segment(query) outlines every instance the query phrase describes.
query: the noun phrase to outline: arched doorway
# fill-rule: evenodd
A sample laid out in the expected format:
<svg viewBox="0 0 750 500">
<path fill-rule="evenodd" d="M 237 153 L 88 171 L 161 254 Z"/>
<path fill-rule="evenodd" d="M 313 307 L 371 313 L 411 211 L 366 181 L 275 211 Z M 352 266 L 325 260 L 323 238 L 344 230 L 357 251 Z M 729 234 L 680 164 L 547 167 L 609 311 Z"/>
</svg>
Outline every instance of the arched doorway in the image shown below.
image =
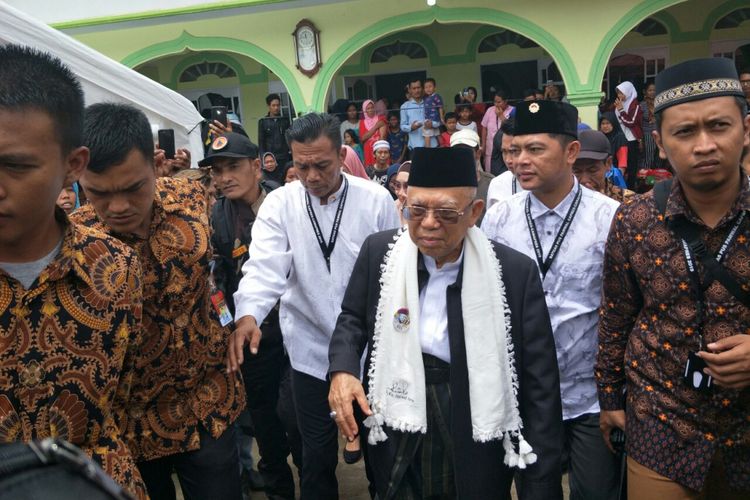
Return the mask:
<svg viewBox="0 0 750 500">
<path fill-rule="evenodd" d="M 239 123 L 253 140 L 257 140 L 257 121 L 267 113 L 266 96 L 273 93 L 280 96 L 282 107 L 282 114 L 291 118 L 295 113 L 293 102 L 283 82 L 268 68 L 250 57 L 215 50 L 203 51 L 188 51 L 156 58 L 133 68 L 137 71 L 171 88 L 191 100 L 201 114 L 206 118 L 210 118 L 210 107 L 215 106 L 226 106 L 231 120 L 235 123 Z"/>
<path fill-rule="evenodd" d="M 562 83 L 562 76 L 548 53 L 535 41 L 511 30 L 472 23 L 457 23 L 446 25 L 435 23 L 427 26 L 401 31 L 372 42 L 352 54 L 333 77 L 328 91 L 326 104 L 329 108 L 337 102 L 344 100 L 360 103 L 364 100 L 386 98 L 390 109 L 396 109 L 406 99 L 405 88 L 411 78 L 436 78 L 438 91 L 451 112 L 458 95 L 468 87 L 477 88 L 479 100 L 489 102 L 495 90 L 503 90 L 512 99 L 522 99 L 524 90 L 539 87 L 549 78 L 554 78 L 556 83 Z"/>
</svg>

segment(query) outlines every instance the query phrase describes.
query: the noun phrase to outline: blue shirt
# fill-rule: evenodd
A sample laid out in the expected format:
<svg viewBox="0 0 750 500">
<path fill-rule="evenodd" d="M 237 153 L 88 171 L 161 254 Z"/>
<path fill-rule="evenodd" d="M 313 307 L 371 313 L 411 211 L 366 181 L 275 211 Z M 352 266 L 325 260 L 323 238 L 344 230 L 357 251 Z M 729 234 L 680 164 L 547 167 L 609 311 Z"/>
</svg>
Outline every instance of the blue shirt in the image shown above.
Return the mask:
<svg viewBox="0 0 750 500">
<path fill-rule="evenodd" d="M 432 121 L 435 128 L 441 121 L 439 109 L 444 106 L 443 101 L 440 95 L 434 92 L 432 95 L 425 96 L 423 101 L 425 109 L 425 118 Z"/>
<path fill-rule="evenodd" d="M 390 148 L 391 162 L 394 163 L 399 161 L 401 157 L 401 153 L 406 146 L 408 141 L 408 134 L 400 130 L 394 133 L 389 130 L 387 141 L 389 142 Z"/>
<path fill-rule="evenodd" d="M 400 106 L 401 129 L 409 135 L 409 149 L 413 149 L 417 147 L 424 147 L 423 127 L 421 126 L 411 131 L 411 126 L 415 121 L 423 124 L 425 119 L 424 110 L 424 101 L 417 102 L 413 99 L 411 99 Z M 437 146 L 437 138 L 433 137 L 430 141 L 436 141 L 432 144 Z"/>
</svg>

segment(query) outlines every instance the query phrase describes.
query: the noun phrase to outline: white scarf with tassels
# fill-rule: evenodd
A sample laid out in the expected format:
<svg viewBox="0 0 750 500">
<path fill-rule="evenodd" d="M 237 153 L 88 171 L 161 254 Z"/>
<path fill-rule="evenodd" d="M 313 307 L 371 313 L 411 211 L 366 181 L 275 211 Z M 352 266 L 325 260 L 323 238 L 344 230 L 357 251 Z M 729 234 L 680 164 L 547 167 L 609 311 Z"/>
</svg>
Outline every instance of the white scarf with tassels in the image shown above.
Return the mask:
<svg viewBox="0 0 750 500">
<path fill-rule="evenodd" d="M 506 465 L 522 468 L 534 463 L 537 457 L 521 434 L 523 424 L 519 414 L 517 398 L 518 383 L 515 369 L 512 338 L 510 332 L 510 315 L 506 302 L 501 266 L 490 242 L 478 228 L 472 226 L 464 240 L 463 278 L 461 294 L 468 373 L 473 438 L 477 443 L 503 439 Z M 406 231 L 398 234 L 381 267 L 381 291 L 378 304 L 370 369 L 368 398 L 373 414 L 364 421 L 369 430 L 368 442 L 373 445 L 386 439 L 382 424 L 403 432 L 427 432 L 425 375 L 418 327 L 420 319 L 417 271 L 418 249 Z M 518 441 L 517 452 L 511 437 Z"/>
</svg>

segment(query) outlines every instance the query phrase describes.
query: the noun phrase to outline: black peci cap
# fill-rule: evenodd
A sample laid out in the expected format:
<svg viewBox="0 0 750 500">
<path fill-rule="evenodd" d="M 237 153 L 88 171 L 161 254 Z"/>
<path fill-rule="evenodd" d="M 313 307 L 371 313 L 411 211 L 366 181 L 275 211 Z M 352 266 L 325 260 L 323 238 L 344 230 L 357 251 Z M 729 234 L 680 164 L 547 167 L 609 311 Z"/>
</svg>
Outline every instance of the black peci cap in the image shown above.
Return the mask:
<svg viewBox="0 0 750 500">
<path fill-rule="evenodd" d="M 477 180 L 476 163 L 472 150 L 468 148 L 452 147 L 454 148 L 414 148 L 412 155 L 412 161 L 409 176 L 409 186 L 430 188 L 451 187 L 477 187 Z"/>
<path fill-rule="evenodd" d="M 214 158 L 258 158 L 259 150 L 257 146 L 247 137 L 238 133 L 228 132 L 214 139 L 204 159 L 199 162 L 200 167 L 212 166 Z"/>
<path fill-rule="evenodd" d="M 518 104 L 515 111 L 514 136 L 544 133 L 567 135 L 578 138 L 578 109 L 569 104 L 563 102 L 544 100 L 525 101 Z"/>
<path fill-rule="evenodd" d="M 718 57 L 691 60 L 669 67 L 657 75 L 655 80 L 656 92 L 654 112 L 659 112 L 674 105 L 692 101 L 724 96 L 732 96 L 745 97 L 733 61 L 726 58 Z"/>
</svg>

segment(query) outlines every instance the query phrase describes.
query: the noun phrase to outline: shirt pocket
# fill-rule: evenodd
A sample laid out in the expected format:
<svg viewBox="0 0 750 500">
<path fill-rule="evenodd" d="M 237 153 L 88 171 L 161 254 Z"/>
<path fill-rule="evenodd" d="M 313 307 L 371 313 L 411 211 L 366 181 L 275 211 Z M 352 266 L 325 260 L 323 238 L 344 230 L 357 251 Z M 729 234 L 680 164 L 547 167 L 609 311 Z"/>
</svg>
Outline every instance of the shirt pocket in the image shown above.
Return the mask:
<svg viewBox="0 0 750 500">
<path fill-rule="evenodd" d="M 602 281 L 602 262 L 575 262 L 561 264 L 558 275 L 562 278 L 558 280 L 555 292 L 567 295 L 573 300 L 587 306 L 594 307 L 598 307 L 600 300 Z"/>
</svg>

